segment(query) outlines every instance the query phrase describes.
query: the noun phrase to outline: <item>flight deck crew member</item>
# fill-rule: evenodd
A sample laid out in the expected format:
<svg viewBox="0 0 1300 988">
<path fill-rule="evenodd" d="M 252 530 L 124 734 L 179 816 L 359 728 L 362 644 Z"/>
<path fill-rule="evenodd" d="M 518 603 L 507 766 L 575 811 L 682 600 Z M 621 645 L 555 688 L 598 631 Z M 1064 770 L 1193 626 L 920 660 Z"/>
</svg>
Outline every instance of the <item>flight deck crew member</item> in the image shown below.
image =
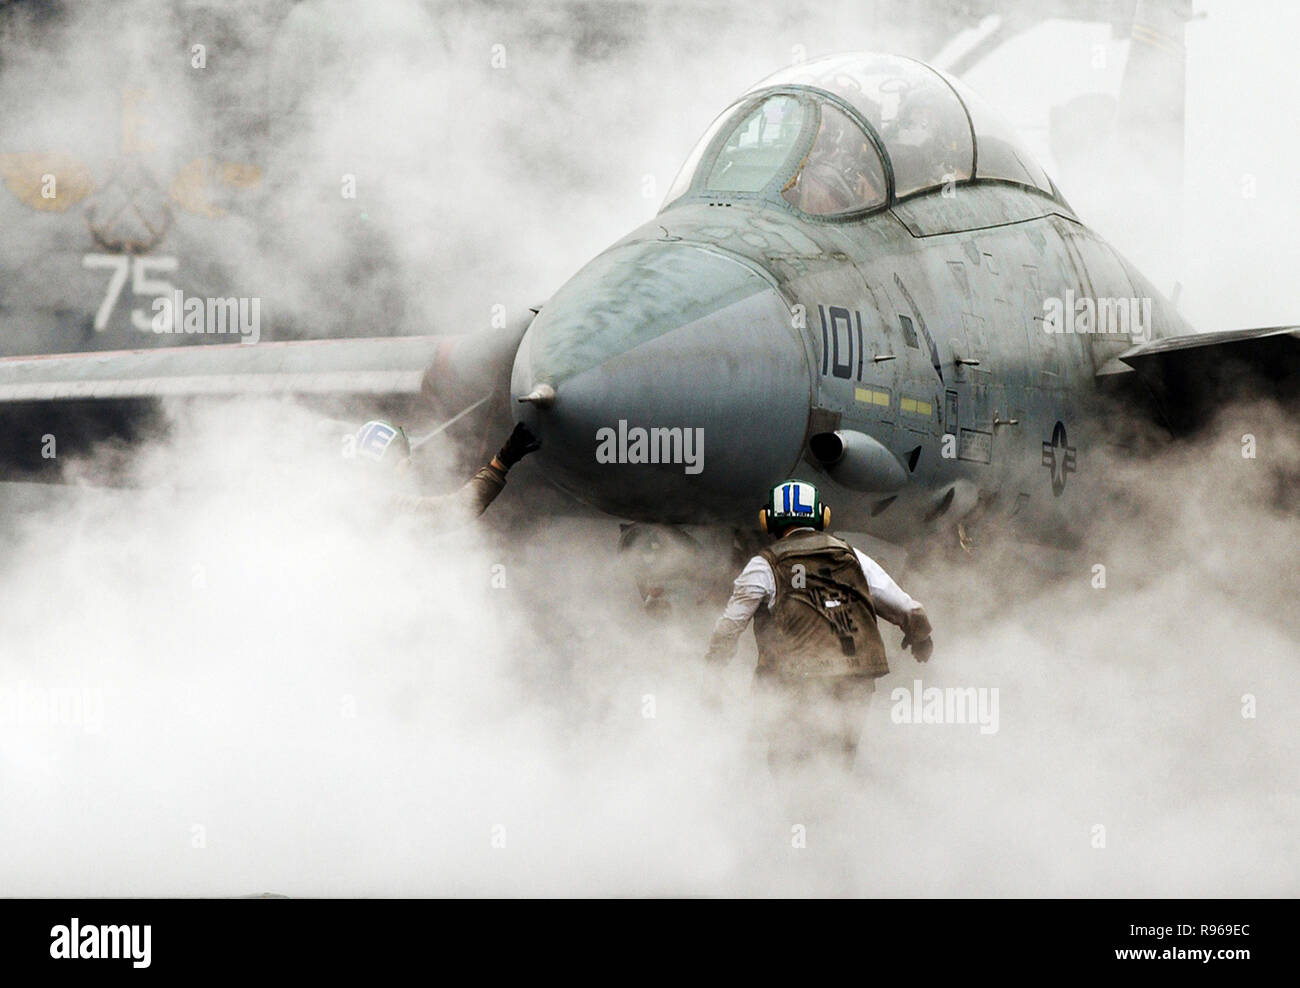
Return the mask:
<svg viewBox="0 0 1300 988">
<path fill-rule="evenodd" d="M 830 515 L 813 484 L 793 479 L 774 487 L 760 516 L 760 528 L 776 537 L 775 542 L 750 559 L 734 583 L 733 593 L 710 638 L 707 659 L 722 664 L 733 657 L 738 639 L 752 617 L 759 658 L 755 671 L 757 695 L 756 729 L 767 745 L 769 763 L 775 771 L 790 768 L 816 756 L 830 757 L 851 770 L 875 680 L 889 671 L 876 618 L 883 618 L 904 630 L 903 648 L 910 647 L 917 662 L 927 662 L 933 650 L 931 627 L 923 607 L 900 588 L 877 563 L 847 543 L 824 532 Z"/>
<path fill-rule="evenodd" d="M 395 493 L 389 495 L 393 507 L 403 513 L 436 521 L 441 525 L 468 521 L 482 514 L 504 488 L 507 474 L 511 467 L 526 455 L 540 447 L 540 441 L 521 422 L 514 429 L 498 453 L 457 491 L 442 495 L 410 495 Z M 409 467 L 410 442 L 401 428 L 385 421 L 375 420 L 364 424 L 356 434 L 351 453 L 358 459 L 389 465 L 396 471 L 403 471 Z"/>
</svg>

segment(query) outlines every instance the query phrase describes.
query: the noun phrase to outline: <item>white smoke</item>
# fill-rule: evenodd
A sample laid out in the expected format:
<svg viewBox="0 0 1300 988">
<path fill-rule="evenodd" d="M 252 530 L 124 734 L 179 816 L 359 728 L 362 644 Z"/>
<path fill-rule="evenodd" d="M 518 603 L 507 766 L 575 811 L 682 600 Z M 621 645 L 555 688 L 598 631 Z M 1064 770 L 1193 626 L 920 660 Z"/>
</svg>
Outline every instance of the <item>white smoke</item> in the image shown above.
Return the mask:
<svg viewBox="0 0 1300 988">
<path fill-rule="evenodd" d="M 526 460 L 481 526 L 439 533 L 393 514 L 376 483 L 346 466 L 320 416 L 272 402 L 175 411 L 171 437 L 136 454 L 129 491 L 4 485 L 0 565 L 0 752 L 0 893 L 11 895 L 429 895 L 444 894 L 1295 895 L 1297 626 L 1296 516 L 1278 509 L 1277 476 L 1295 476 L 1299 456 L 1290 425 L 1257 408 L 1149 465 L 1083 460 L 1078 477 L 1114 477 L 1080 553 L 1060 557 L 1032 547 L 1003 547 L 977 528 L 973 557 L 936 555 L 896 574 L 936 624 L 936 657 L 918 668 L 886 629 L 893 672 L 879 683 L 854 779 L 804 772 L 795 797 L 776 789 L 746 732 L 749 644 L 728 674 L 732 700 L 719 711 L 702 702 L 700 657 L 720 601 L 680 606 L 669 619 L 645 616 L 615 558 L 617 521 L 530 512 Z M 536 302 L 594 252 L 654 212 L 643 178 L 661 194 L 690 144 L 728 100 L 803 45 L 808 55 L 849 47 L 913 49 L 909 37 L 819 6 L 783 27 L 741 24 L 725 6 L 676 20 L 654 8 L 634 31 L 558 20 L 545 32 L 513 12 L 375 2 L 358 30 L 342 5 L 309 2 L 294 8 L 290 29 L 270 39 L 251 5 L 234 7 L 238 28 L 306 77 L 267 84 L 331 110 L 289 128 L 266 170 L 288 232 L 270 247 L 277 268 L 260 272 L 257 251 L 231 262 L 236 271 L 273 280 L 313 318 L 350 302 L 331 293 L 332 272 L 370 257 L 353 287 L 387 327 L 469 329 L 486 323 L 491 305 Z M 88 5 L 45 44 L 5 50 L 8 93 L 32 83 L 52 45 L 74 68 L 57 83 L 69 112 L 94 102 L 77 65 L 113 73 L 98 26 L 109 6 Z M 893 723 L 890 692 L 923 685 L 999 689 L 999 732 L 986 736 L 974 725 Z M 146 55 L 176 47 L 155 5 L 135 4 L 121 43 Z M 358 174 L 373 232 L 357 237 L 356 204 L 338 198 L 338 172 Z M 437 461 L 428 470 L 446 486 L 460 482 Z M 1244 433 L 1256 437 L 1257 457 L 1241 456 Z M 71 472 L 93 483 L 96 459 Z M 623 41 L 602 55 L 602 30 Z"/>
</svg>

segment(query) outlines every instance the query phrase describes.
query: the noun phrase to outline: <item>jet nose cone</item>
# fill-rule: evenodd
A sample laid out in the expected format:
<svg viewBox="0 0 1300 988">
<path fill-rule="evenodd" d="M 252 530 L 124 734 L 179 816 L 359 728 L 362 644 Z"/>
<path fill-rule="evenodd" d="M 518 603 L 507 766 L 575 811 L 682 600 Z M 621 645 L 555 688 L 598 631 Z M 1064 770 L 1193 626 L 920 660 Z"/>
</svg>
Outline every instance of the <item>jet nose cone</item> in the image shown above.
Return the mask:
<svg viewBox="0 0 1300 988">
<path fill-rule="evenodd" d="M 728 516 L 761 502 L 767 487 L 786 477 L 800 458 L 809 408 L 811 378 L 805 346 L 783 301 L 759 271 L 713 251 L 679 243 L 649 242 L 617 248 L 594 260 L 557 293 L 532 323 L 516 355 L 511 384 L 516 420 L 524 421 L 543 440 L 538 460 L 552 479 L 571 494 L 610 513 L 639 520 L 698 521 L 707 516 Z"/>
</svg>

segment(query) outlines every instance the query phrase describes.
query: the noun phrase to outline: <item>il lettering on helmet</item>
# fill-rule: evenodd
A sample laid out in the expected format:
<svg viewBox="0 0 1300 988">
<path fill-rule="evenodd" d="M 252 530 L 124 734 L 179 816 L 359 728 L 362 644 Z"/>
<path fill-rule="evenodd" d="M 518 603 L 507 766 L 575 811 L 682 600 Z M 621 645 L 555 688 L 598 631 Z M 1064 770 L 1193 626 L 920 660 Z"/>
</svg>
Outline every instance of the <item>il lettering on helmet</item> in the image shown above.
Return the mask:
<svg viewBox="0 0 1300 988">
<path fill-rule="evenodd" d="M 816 497 L 816 493 L 809 484 L 797 483 L 791 483 L 782 486 L 782 512 L 789 514 L 805 514 L 812 515 Z"/>
<path fill-rule="evenodd" d="M 397 430 L 386 423 L 375 421 L 363 425 L 358 438 L 357 447 L 357 455 L 377 462 L 382 459 L 389 446 L 397 436 Z"/>
</svg>

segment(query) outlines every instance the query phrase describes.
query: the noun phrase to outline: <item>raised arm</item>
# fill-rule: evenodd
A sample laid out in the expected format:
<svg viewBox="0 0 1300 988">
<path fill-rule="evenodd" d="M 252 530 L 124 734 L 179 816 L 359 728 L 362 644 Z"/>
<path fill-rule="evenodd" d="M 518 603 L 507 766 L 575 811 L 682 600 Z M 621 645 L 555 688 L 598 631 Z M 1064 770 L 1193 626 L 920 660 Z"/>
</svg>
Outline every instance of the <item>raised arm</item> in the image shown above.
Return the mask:
<svg viewBox="0 0 1300 988">
<path fill-rule="evenodd" d="M 855 554 L 866 578 L 878 616 L 900 627 L 904 632 L 903 647 L 912 649 L 914 657 L 921 662 L 927 661 L 933 650 L 931 625 L 922 605 L 904 591 L 874 560 L 855 548 Z"/>
</svg>

